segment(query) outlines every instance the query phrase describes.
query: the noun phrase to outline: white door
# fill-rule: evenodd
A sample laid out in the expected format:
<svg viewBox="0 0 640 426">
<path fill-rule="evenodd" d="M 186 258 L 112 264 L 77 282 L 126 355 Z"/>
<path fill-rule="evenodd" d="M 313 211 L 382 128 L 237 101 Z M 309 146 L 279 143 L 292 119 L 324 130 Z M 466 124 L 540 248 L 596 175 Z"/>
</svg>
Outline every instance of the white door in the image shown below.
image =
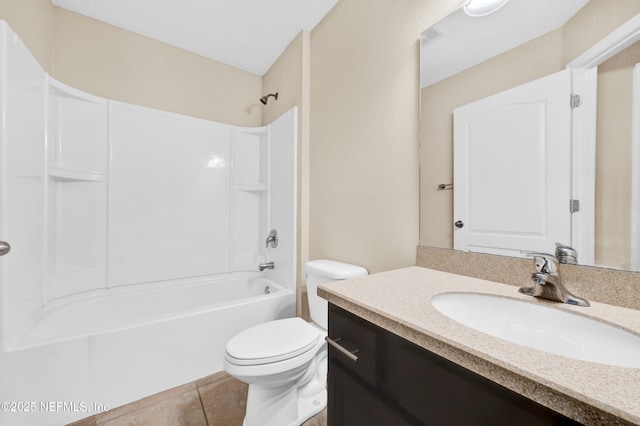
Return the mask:
<svg viewBox="0 0 640 426">
<path fill-rule="evenodd" d="M 571 245 L 571 108 L 570 104 L 571 80 L 569 71 L 565 70 L 458 108 L 454 112 L 454 249 L 518 256 L 522 250 L 553 253 L 556 241 Z"/>
</svg>

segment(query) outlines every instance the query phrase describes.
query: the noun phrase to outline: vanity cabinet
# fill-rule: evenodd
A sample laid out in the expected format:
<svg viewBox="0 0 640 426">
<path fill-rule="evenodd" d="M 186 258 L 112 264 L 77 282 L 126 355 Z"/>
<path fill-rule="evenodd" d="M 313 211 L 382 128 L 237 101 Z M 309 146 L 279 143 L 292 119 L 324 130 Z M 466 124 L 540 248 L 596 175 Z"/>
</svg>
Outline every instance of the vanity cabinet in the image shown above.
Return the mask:
<svg viewBox="0 0 640 426">
<path fill-rule="evenodd" d="M 329 338 L 343 349 L 329 344 L 328 399 L 328 426 L 387 425 L 520 425 L 577 425 L 581 424 L 539 404 L 381 328 L 334 305 L 329 304 Z"/>
</svg>

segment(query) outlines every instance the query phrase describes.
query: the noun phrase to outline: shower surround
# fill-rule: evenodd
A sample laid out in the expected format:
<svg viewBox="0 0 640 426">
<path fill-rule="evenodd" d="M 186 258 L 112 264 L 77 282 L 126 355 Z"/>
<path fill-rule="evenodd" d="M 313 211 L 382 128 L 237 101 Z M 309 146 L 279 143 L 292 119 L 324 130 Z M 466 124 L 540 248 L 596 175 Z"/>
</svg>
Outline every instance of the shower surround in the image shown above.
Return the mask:
<svg viewBox="0 0 640 426">
<path fill-rule="evenodd" d="M 0 259 L 0 400 L 13 404 L 0 412 L 0 424 L 43 425 L 70 422 L 222 370 L 222 357 L 227 339 L 254 324 L 295 315 L 296 108 L 288 111 L 268 126 L 253 128 L 237 127 L 100 98 L 66 86 L 46 74 L 6 23 L 0 20 L 0 96 L 3 121 L 0 136 L 0 240 L 9 241 L 13 249 Z M 273 228 L 278 232 L 278 247 L 265 247 L 265 239 Z M 275 264 L 274 270 L 258 272 L 258 264 L 269 261 Z"/>
</svg>

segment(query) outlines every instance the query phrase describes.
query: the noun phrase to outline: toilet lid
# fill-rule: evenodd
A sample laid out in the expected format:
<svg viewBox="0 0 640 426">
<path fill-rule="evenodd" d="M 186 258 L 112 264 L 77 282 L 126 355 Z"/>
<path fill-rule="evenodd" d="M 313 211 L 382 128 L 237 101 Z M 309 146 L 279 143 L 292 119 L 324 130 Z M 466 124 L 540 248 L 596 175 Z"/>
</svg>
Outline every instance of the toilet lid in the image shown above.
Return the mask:
<svg viewBox="0 0 640 426">
<path fill-rule="evenodd" d="M 272 321 L 252 327 L 238 334 L 227 343 L 226 352 L 228 357 L 232 358 L 233 363 L 243 365 L 263 364 L 285 360 L 301 354 L 315 346 L 320 336 L 317 330 L 311 325 L 299 317 Z"/>
</svg>

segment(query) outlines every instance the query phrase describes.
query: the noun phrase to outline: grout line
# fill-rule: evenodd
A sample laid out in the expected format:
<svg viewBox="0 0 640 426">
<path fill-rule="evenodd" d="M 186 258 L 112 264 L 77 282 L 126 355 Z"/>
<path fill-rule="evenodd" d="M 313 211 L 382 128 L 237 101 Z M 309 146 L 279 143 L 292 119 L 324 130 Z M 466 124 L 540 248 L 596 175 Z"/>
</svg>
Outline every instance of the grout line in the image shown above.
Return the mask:
<svg viewBox="0 0 640 426">
<path fill-rule="evenodd" d="M 206 410 L 204 408 L 204 404 L 202 398 L 202 397 L 199 386 L 196 386 L 196 389 L 198 393 L 198 397 L 200 404 L 207 426 L 211 426 L 209 422 L 209 421 Z"/>
</svg>

